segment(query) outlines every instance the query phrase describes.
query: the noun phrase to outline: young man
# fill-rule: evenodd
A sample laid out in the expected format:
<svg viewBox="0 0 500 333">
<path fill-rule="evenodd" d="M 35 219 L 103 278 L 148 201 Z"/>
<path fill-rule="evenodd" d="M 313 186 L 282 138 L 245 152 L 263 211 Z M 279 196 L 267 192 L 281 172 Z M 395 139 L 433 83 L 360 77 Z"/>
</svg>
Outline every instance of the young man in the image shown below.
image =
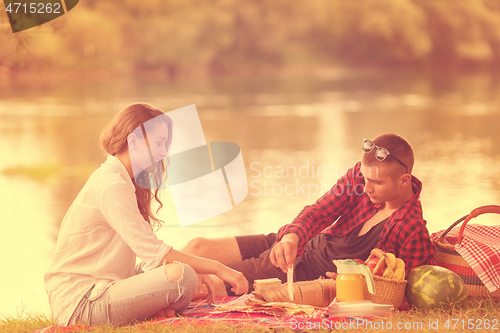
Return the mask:
<svg viewBox="0 0 500 333">
<path fill-rule="evenodd" d="M 278 234 L 241 236 L 213 240 L 201 238 L 193 239 L 183 251 L 197 255 L 215 259 L 244 274 L 252 288 L 254 279 L 279 278 L 285 283 L 287 269 L 294 264 L 294 281 L 312 280 L 326 275 L 326 272 L 336 272 L 336 267 L 331 260 L 352 258 L 367 259 L 374 248 L 393 253 L 405 261 L 407 272 L 414 267 L 431 262 L 434 249 L 423 217 L 421 204 L 419 200 L 422 184 L 417 178 L 411 175 L 414 162 L 413 148 L 405 139 L 395 134 L 382 134 L 371 140 L 364 140 L 362 146 L 362 160 L 353 167 L 325 194 L 313 204 L 305 207 L 291 223 L 280 228 Z M 219 296 L 225 295 L 224 290 L 231 296 L 230 285 L 223 286 L 221 281 L 214 280 Z"/>
</svg>

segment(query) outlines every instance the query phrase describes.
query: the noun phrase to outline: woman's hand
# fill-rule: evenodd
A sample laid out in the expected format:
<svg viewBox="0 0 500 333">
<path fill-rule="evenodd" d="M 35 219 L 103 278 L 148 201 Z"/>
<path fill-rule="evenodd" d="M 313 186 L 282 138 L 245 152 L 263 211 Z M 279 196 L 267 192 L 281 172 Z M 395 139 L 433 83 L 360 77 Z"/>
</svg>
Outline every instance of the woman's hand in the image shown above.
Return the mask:
<svg viewBox="0 0 500 333">
<path fill-rule="evenodd" d="M 221 280 L 228 282 L 232 286 L 231 290 L 237 294 L 243 294 L 248 292 L 249 285 L 247 280 L 244 275 L 240 272 L 230 268 L 222 264 L 221 263 L 221 267 L 216 274 Z"/>
<path fill-rule="evenodd" d="M 162 261 L 168 262 L 166 263 L 177 261 L 185 263 L 190 266 L 200 275 L 209 274 L 213 274 L 225 281 L 231 284 L 233 291 L 237 294 L 248 293 L 248 282 L 243 274 L 226 266 L 215 260 L 203 258 L 192 255 L 173 249 L 171 249 L 164 257 Z M 201 285 L 205 284 L 214 296 L 216 296 L 215 289 L 211 283 L 211 279 L 208 277 L 202 277 Z"/>
<path fill-rule="evenodd" d="M 328 277 L 332 279 L 336 279 L 338 274 L 334 272 L 326 272 L 327 277 Z"/>
<path fill-rule="evenodd" d="M 202 295 L 205 295 L 205 287 L 207 291 L 206 298 L 206 300 L 209 305 L 213 304 L 215 300 L 215 294 L 216 296 L 215 288 L 214 284 L 211 278 L 208 274 L 198 274 L 199 281 L 198 288 L 198 293 Z"/>
</svg>

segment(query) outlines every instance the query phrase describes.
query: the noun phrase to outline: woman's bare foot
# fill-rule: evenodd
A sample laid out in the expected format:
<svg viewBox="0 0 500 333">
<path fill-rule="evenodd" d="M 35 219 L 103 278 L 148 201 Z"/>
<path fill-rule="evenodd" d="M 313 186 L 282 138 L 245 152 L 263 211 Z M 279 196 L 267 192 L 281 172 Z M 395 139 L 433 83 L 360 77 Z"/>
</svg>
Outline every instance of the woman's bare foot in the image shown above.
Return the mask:
<svg viewBox="0 0 500 333">
<path fill-rule="evenodd" d="M 159 320 L 168 318 L 176 316 L 175 315 L 175 310 L 166 308 L 167 309 L 162 309 L 160 310 L 151 317 L 151 320 Z"/>
<path fill-rule="evenodd" d="M 196 291 L 192 299 L 192 301 L 200 299 L 206 299 L 208 294 L 208 288 L 206 285 L 202 285 L 202 291 L 201 293 L 198 287 Z"/>
</svg>

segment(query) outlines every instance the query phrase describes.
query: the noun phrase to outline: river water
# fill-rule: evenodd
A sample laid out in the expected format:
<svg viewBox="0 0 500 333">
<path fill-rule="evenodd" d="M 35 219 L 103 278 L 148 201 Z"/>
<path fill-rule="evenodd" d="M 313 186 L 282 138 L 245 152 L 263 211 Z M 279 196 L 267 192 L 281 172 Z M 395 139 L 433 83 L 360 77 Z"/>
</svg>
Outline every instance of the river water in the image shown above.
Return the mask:
<svg viewBox="0 0 500 333">
<path fill-rule="evenodd" d="M 123 107 L 134 102 L 148 102 L 167 112 L 191 104 L 196 104 L 206 140 L 232 142 L 240 146 L 246 169 L 249 193 L 243 202 L 223 214 L 187 227 L 180 226 L 167 190 L 163 195 L 165 207 L 160 214 L 165 221 L 157 236 L 180 250 L 190 238 L 199 236 L 212 237 L 271 232 L 292 220 L 302 208 L 328 190 L 342 174 L 360 158 L 362 140 L 386 132 L 399 133 L 412 143 L 417 157 L 413 173 L 424 183 L 421 199 L 430 233 L 443 229 L 478 206 L 500 203 L 500 81 L 496 75 L 486 73 L 456 74 L 403 72 L 323 70 L 307 74 L 231 78 L 163 83 L 128 80 L 54 83 L 43 87 L 30 85 L 3 85 L 0 94 L 0 242 L 1 264 L 5 271 L 0 278 L 0 316 L 18 316 L 24 313 L 50 314 L 43 285 L 43 275 L 51 259 L 62 218 L 88 177 L 106 158 L 96 145 L 100 129 Z M 496 224 L 500 218 L 490 214 L 476 218 L 477 223 Z"/>
</svg>

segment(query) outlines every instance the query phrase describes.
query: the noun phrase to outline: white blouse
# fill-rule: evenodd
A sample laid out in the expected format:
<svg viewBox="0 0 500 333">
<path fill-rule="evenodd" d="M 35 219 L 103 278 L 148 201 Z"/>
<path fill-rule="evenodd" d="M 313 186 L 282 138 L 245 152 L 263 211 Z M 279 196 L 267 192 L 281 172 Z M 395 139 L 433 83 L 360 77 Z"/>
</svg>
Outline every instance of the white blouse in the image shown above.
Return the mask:
<svg viewBox="0 0 500 333">
<path fill-rule="evenodd" d="M 71 316 L 82 297 L 94 286 L 89 300 L 96 299 L 111 285 L 117 281 L 133 276 L 135 272 L 136 255 L 143 261 L 145 271 L 158 267 L 159 263 L 172 247 L 158 239 L 140 213 L 135 196 L 135 188 L 125 167 L 116 157 L 110 155 L 105 162 L 91 176 L 67 212 L 61 225 L 54 256 L 44 278 L 52 314 L 60 325 L 67 325 Z"/>
</svg>

